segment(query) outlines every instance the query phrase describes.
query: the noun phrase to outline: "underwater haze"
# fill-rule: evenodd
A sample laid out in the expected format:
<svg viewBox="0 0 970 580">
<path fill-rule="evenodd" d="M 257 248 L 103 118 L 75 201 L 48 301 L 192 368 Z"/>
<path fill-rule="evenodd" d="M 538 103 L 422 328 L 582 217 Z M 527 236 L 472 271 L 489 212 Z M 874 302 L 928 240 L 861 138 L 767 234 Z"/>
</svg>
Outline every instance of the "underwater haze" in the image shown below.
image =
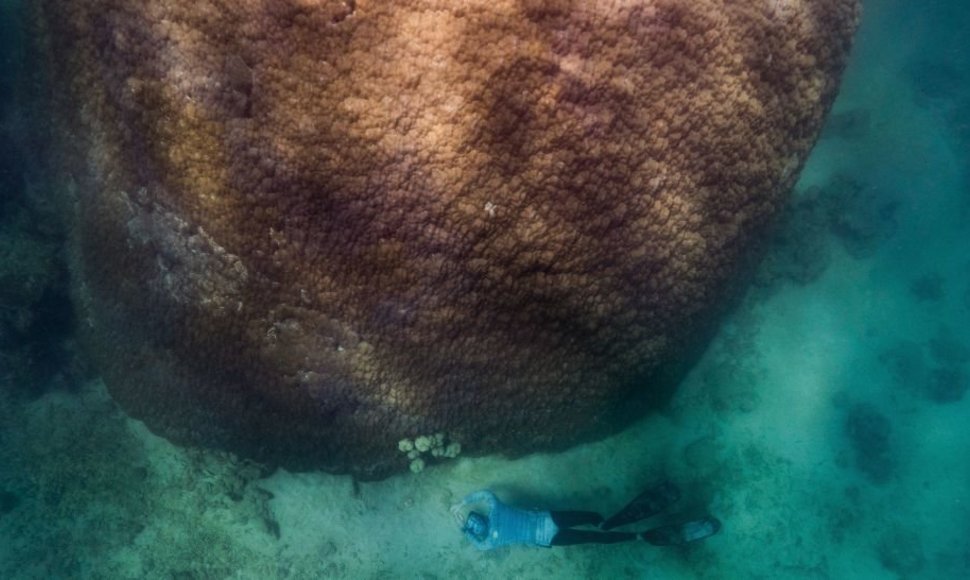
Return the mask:
<svg viewBox="0 0 970 580">
<path fill-rule="evenodd" d="M 258 578 L 491 578 L 810 579 L 970 579 L 970 210 L 970 3 L 963 1 L 868 0 L 840 94 L 741 304 L 724 321 L 711 345 L 666 406 L 614 436 L 559 453 L 518 458 L 468 457 L 376 482 L 355 482 L 350 476 L 275 470 L 225 452 L 175 446 L 124 414 L 77 350 L 61 233 L 44 221 L 43 183 L 35 173 L 33 127 L 18 110 L 14 87 L 28 77 L 20 66 L 23 40 L 16 2 L 0 0 L 0 359 L 0 578 L 139 578 L 184 579 Z M 673 511 L 686 517 L 710 512 L 724 525 L 717 535 L 684 547 L 655 547 L 644 542 L 550 548 L 510 547 L 481 553 L 458 531 L 448 507 L 469 493 L 486 487 L 514 506 L 613 513 L 650 484 L 672 480 L 683 492 Z"/>
</svg>

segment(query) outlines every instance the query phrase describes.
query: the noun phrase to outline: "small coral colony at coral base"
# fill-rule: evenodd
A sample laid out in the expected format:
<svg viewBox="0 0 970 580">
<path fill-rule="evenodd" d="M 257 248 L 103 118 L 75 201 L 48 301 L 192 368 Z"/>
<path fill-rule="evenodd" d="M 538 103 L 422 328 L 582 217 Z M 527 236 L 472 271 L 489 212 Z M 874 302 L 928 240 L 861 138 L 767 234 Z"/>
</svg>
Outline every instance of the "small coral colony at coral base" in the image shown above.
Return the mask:
<svg viewBox="0 0 970 580">
<path fill-rule="evenodd" d="M 611 432 L 664 396 L 725 310 L 767 224 L 787 197 L 834 98 L 860 12 L 857 0 L 647 0 L 619 3 L 550 0 L 242 2 L 199 0 L 37 1 L 38 49 L 52 68 L 49 109 L 54 110 L 65 195 L 60 201 L 69 225 L 74 298 L 83 315 L 83 342 L 117 401 L 131 414 L 173 441 L 223 447 L 258 459 L 377 477 L 445 460 L 458 453 L 519 453 L 565 446 Z"/>
</svg>

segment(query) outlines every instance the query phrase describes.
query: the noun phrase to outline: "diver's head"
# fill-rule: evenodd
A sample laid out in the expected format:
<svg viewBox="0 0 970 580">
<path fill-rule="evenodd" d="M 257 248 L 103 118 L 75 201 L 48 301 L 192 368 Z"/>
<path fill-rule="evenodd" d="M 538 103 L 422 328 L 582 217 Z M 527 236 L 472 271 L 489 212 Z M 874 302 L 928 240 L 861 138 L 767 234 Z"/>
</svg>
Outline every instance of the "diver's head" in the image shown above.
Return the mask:
<svg viewBox="0 0 970 580">
<path fill-rule="evenodd" d="M 466 519 L 463 531 L 469 534 L 481 542 L 487 538 L 489 523 L 487 517 L 472 510 L 469 514 Z"/>
</svg>

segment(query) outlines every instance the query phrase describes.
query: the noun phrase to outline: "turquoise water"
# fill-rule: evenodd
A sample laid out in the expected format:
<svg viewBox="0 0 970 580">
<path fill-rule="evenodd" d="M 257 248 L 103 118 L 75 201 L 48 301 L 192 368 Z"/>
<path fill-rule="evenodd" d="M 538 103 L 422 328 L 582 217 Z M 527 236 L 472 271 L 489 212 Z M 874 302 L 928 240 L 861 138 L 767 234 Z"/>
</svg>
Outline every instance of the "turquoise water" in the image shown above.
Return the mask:
<svg viewBox="0 0 970 580">
<path fill-rule="evenodd" d="M 21 177 L 31 161 L 17 156 L 30 131 L 12 106 L 10 83 L 0 83 L 2 141 L 0 145 L 0 544 L 0 578 L 873 578 L 965 578 L 970 576 L 970 159 L 970 6 L 961 1 L 926 3 L 870 0 L 839 98 L 746 300 L 725 322 L 717 338 L 667 408 L 609 439 L 553 455 L 537 455 L 513 461 L 500 458 L 463 459 L 422 473 L 362 484 L 331 474 L 273 472 L 228 454 L 174 447 L 119 411 L 93 372 L 77 362 L 56 233 L 29 219 L 22 208 L 38 194 Z M 611 512 L 661 476 L 671 478 L 683 489 L 682 512 L 710 511 L 725 523 L 720 535 L 684 549 L 661 549 L 641 544 L 476 552 L 456 531 L 447 507 L 475 488 L 489 487 L 502 497 L 526 505 Z M 14 69 L 17 42 L 8 3 L 1 3 L 3 66 Z"/>
</svg>

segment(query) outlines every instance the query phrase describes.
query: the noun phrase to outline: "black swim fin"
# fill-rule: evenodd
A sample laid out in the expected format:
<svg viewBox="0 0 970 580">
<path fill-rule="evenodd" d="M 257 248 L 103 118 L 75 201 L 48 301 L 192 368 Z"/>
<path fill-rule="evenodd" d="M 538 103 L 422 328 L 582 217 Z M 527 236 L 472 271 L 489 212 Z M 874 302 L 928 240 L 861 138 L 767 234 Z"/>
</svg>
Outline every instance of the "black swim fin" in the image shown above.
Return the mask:
<svg viewBox="0 0 970 580">
<path fill-rule="evenodd" d="M 616 514 L 609 518 L 601 524 L 601 529 L 606 530 L 632 523 L 648 518 L 662 511 L 677 501 L 680 497 L 680 491 L 675 485 L 668 481 L 664 481 L 639 495 Z"/>
<path fill-rule="evenodd" d="M 712 536 L 719 532 L 721 528 L 721 522 L 713 517 L 705 517 L 705 518 L 674 525 L 662 526 L 642 533 L 643 539 L 654 546 L 680 546 Z"/>
</svg>

